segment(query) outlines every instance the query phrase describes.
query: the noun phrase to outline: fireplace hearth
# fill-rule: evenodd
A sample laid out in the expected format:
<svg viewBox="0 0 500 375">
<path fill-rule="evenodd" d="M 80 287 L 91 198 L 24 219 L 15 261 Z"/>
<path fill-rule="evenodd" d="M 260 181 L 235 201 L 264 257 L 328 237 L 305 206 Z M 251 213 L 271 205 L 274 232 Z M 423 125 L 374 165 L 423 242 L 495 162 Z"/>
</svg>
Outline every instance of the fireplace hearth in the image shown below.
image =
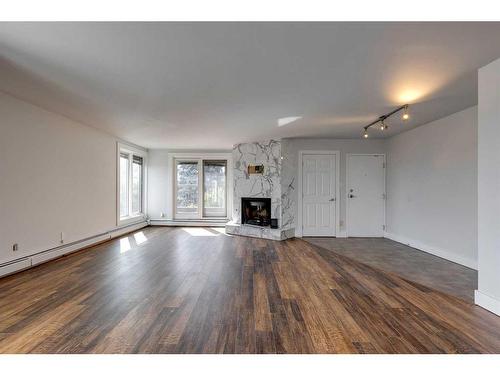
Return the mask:
<svg viewBox="0 0 500 375">
<path fill-rule="evenodd" d="M 265 227 L 270 226 L 271 222 L 271 198 L 254 198 L 242 197 L 241 200 L 241 212 L 242 216 L 241 220 L 242 224 L 254 225 L 259 226 Z"/>
</svg>

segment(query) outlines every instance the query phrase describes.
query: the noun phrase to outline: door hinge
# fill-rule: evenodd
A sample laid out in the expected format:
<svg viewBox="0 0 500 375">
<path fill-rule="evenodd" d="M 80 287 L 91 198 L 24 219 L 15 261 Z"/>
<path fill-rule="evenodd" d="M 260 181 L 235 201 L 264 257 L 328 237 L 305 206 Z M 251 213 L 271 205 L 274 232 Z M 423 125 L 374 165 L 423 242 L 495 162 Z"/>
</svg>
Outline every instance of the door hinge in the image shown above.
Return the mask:
<svg viewBox="0 0 500 375">
<path fill-rule="evenodd" d="M 383 168 L 386 168 L 386 164 L 387 163 L 383 162 Z"/>
<path fill-rule="evenodd" d="M 386 225 L 382 225 L 383 230 L 385 231 L 386 227 Z"/>
<path fill-rule="evenodd" d="M 384 192 L 382 195 L 383 200 L 386 200 L 386 195 Z"/>
</svg>

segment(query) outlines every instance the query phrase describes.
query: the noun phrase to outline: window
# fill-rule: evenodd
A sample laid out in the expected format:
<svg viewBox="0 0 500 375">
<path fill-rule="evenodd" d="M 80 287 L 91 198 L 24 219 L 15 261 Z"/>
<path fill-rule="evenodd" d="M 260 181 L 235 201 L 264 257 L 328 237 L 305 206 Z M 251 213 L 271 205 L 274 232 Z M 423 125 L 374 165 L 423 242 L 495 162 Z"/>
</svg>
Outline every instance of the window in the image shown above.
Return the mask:
<svg viewBox="0 0 500 375">
<path fill-rule="evenodd" d="M 128 180 L 129 175 L 128 170 L 129 172 L 129 154 L 120 153 L 120 217 L 125 217 L 129 216 L 129 203 L 128 196 L 129 178 Z"/>
<path fill-rule="evenodd" d="M 119 184 L 119 224 L 122 224 L 127 221 L 143 216 L 144 212 L 143 208 L 144 196 L 144 177 L 145 155 L 142 151 L 119 145 Z"/>
<path fill-rule="evenodd" d="M 175 219 L 198 219 L 206 217 L 227 217 L 227 180 L 226 176 L 227 172 L 227 160 L 207 160 L 195 158 L 196 159 L 175 159 L 175 176 L 174 187 Z"/>
<path fill-rule="evenodd" d="M 142 170 L 143 162 L 143 158 L 135 155 L 132 158 L 132 191 L 131 195 L 132 205 L 132 214 L 138 214 L 142 212 L 142 177 L 143 175 Z"/>
</svg>

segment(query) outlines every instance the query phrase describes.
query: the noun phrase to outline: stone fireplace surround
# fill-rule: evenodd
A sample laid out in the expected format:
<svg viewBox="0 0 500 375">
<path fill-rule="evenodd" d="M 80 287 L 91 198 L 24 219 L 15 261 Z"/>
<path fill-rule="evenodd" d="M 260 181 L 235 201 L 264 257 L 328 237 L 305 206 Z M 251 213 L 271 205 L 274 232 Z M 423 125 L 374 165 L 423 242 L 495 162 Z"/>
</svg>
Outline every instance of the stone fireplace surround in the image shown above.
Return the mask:
<svg viewBox="0 0 500 375">
<path fill-rule="evenodd" d="M 289 205 L 289 197 L 294 184 L 283 185 L 282 177 L 281 141 L 269 140 L 271 141 L 239 144 L 234 146 L 232 154 L 233 160 L 233 205 L 232 220 L 226 226 L 226 233 L 230 234 L 276 240 L 282 240 L 293 237 L 296 229 L 289 224 L 293 222 L 293 214 Z M 242 224 L 241 201 L 242 197 L 249 198 L 271 198 L 271 218 L 278 219 L 278 229 L 273 229 L 268 226 L 262 226 L 246 224 Z M 264 165 L 264 170 L 262 174 L 248 174 L 248 165 Z"/>
</svg>

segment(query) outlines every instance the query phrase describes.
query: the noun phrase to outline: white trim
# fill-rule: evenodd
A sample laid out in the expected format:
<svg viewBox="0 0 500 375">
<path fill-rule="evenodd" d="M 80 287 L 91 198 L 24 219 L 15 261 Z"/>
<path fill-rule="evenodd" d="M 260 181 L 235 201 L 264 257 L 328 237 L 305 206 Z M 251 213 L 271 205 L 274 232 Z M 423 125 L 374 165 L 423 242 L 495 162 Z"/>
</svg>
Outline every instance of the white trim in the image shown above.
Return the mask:
<svg viewBox="0 0 500 375">
<path fill-rule="evenodd" d="M 108 232 L 110 233 L 111 239 L 118 237 L 136 230 L 141 229 L 148 226 L 150 224 L 146 221 L 142 221 L 142 222 L 131 224 L 128 225 L 123 227 L 119 227 Z"/>
<path fill-rule="evenodd" d="M 386 154 L 376 153 L 366 153 L 368 154 L 360 153 L 346 153 L 346 180 L 345 191 L 346 195 L 345 196 L 346 206 L 345 229 L 345 237 L 349 237 L 349 230 L 348 232 L 349 224 L 349 196 L 348 198 L 349 192 L 349 158 L 352 156 L 382 156 L 384 165 L 383 172 L 384 173 L 383 180 L 383 189 L 385 198 L 383 208 L 383 225 L 385 229 L 386 225 L 386 206 L 387 202 L 386 181 Z M 373 237 L 371 236 L 365 236 L 368 237 Z"/>
<path fill-rule="evenodd" d="M 196 220 L 160 220 L 154 219 L 156 220 L 150 220 L 150 226 L 170 226 L 187 227 L 185 226 L 194 227 L 225 227 L 228 221 L 227 219 L 220 219 L 216 220 L 212 219 Z"/>
<path fill-rule="evenodd" d="M 215 153 L 205 152 L 207 153 L 198 153 L 188 152 L 184 153 L 180 152 L 176 152 L 172 153 L 168 153 L 168 162 L 171 167 L 171 190 L 172 194 L 171 199 L 172 208 L 171 213 L 173 220 L 171 221 L 188 220 L 192 218 L 178 216 L 176 219 L 176 175 L 176 160 L 189 160 L 198 161 L 201 165 L 203 160 L 226 160 L 227 164 L 226 183 L 226 216 L 217 218 L 230 220 L 232 216 L 233 194 L 233 177 L 232 154 L 231 152 L 223 153 L 219 152 Z M 202 164 L 200 170 L 201 171 L 199 181 L 199 201 L 201 202 L 203 191 L 203 187 Z M 196 219 L 202 221 L 207 219 L 203 217 L 203 210 L 201 205 L 199 205 Z"/>
<path fill-rule="evenodd" d="M 231 152 L 223 153 L 220 152 L 216 153 L 194 153 L 188 152 L 184 153 L 177 152 L 173 153 L 168 153 L 168 155 L 171 159 L 175 158 L 190 159 L 195 159 L 218 160 L 225 160 L 226 158 L 231 159 L 232 159 L 232 154 Z"/>
<path fill-rule="evenodd" d="M 455 254 L 447 250 L 433 246 L 428 245 L 416 240 L 410 239 L 406 237 L 394 234 L 395 233 L 384 232 L 384 237 L 389 239 L 403 244 L 428 253 L 434 255 L 452 262 L 457 263 L 466 267 L 477 270 L 478 269 L 476 260 L 470 258 L 466 258 Z"/>
<path fill-rule="evenodd" d="M 298 208 L 297 226 L 295 229 L 295 236 L 301 238 L 303 233 L 303 224 L 302 220 L 303 210 L 303 186 L 302 188 L 303 181 L 302 177 L 303 171 L 303 155 L 335 155 L 335 170 L 336 168 L 335 177 L 336 194 L 335 209 L 335 236 L 338 237 L 340 233 L 340 155 L 340 151 L 324 150 L 299 150 L 298 167 Z"/>
<path fill-rule="evenodd" d="M 116 146 L 116 223 L 117 227 L 121 227 L 146 220 L 148 209 L 147 211 L 148 174 L 148 151 L 128 144 L 117 141 Z M 141 201 L 142 212 L 137 215 L 131 215 L 125 218 L 121 218 L 120 213 L 120 152 L 125 152 L 131 155 L 136 155 L 143 158 L 142 175 L 142 190 L 141 195 L 142 203 Z M 129 186 L 129 191 L 131 188 L 132 180 L 130 177 Z M 130 163 L 130 170 L 132 167 L 132 163 Z M 131 206 L 129 201 L 129 210 Z"/>
<path fill-rule="evenodd" d="M 96 244 L 111 239 L 111 234 L 107 233 L 95 237 L 65 246 L 59 247 L 52 250 L 45 251 L 41 253 L 31 256 L 32 265 L 34 266 L 48 261 L 62 256 Z"/>
<path fill-rule="evenodd" d="M 31 267 L 32 266 L 30 258 L 23 258 L 25 259 L 21 259 L 11 262 L 10 262 L 2 266 L 0 264 L 0 277 L 3 277 L 23 270 Z"/>
<path fill-rule="evenodd" d="M 0 264 L 0 277 L 27 269 L 37 265 L 89 247 L 93 246 L 97 244 L 120 236 L 127 233 L 135 231 L 144 227 L 148 226 L 148 222 L 144 221 L 140 223 L 110 230 L 106 232 L 85 238 L 84 239 L 53 248 L 38 252 L 29 256 L 5 263 Z"/>
<path fill-rule="evenodd" d="M 476 305 L 480 306 L 489 311 L 499 316 L 500 316 L 500 300 L 497 299 L 489 295 L 478 290 L 475 290 L 474 297 L 474 301 Z"/>
</svg>

